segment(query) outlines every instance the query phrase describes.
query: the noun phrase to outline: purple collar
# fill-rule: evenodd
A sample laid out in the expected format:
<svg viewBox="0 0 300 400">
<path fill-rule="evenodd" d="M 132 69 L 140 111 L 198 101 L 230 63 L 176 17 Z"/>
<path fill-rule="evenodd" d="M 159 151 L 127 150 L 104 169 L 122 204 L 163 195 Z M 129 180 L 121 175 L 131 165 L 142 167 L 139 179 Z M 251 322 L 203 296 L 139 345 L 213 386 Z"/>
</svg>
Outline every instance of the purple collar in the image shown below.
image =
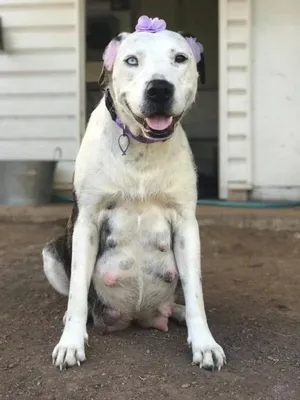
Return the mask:
<svg viewBox="0 0 300 400">
<path fill-rule="evenodd" d="M 117 115 L 114 121 L 118 127 L 120 127 L 123 131 L 123 135 L 129 136 L 130 138 L 134 139 L 139 142 L 142 143 L 150 144 L 153 143 L 160 141 L 159 139 L 155 139 L 147 138 L 141 135 L 137 136 L 132 133 L 127 126 L 125 126 L 119 118 Z"/>
<path fill-rule="evenodd" d="M 106 107 L 110 114 L 112 119 L 116 124 L 118 127 L 122 129 L 122 133 L 119 137 L 118 142 L 120 148 L 122 152 L 122 155 L 126 155 L 126 151 L 128 150 L 130 142 L 130 138 L 131 138 L 141 143 L 148 144 L 156 143 L 161 141 L 163 140 L 151 138 L 147 138 L 141 135 L 137 136 L 133 134 L 127 126 L 121 121 L 116 112 L 111 95 L 108 89 L 107 89 L 105 93 L 105 101 Z M 121 143 L 122 138 L 126 138 L 127 140 L 127 146 L 124 148 Z M 169 139 L 166 139 L 162 141 L 165 141 Z"/>
</svg>

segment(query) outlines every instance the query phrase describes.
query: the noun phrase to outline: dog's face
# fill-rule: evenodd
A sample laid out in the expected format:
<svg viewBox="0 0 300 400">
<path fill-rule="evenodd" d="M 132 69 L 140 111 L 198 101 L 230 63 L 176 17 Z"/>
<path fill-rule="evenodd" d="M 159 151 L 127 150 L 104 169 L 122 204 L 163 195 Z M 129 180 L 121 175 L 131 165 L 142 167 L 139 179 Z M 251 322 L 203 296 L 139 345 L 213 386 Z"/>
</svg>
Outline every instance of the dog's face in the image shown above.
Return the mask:
<svg viewBox="0 0 300 400">
<path fill-rule="evenodd" d="M 196 60 L 188 43 L 179 33 L 165 30 L 154 34 L 147 32 L 137 32 L 130 34 L 121 34 L 109 45 L 118 47 L 111 67 L 112 71 L 109 78 L 109 85 L 118 114 L 125 124 L 129 126 L 134 134 L 142 134 L 148 138 L 165 139 L 172 134 L 176 125 L 185 112 L 195 100 L 198 76 Z"/>
</svg>

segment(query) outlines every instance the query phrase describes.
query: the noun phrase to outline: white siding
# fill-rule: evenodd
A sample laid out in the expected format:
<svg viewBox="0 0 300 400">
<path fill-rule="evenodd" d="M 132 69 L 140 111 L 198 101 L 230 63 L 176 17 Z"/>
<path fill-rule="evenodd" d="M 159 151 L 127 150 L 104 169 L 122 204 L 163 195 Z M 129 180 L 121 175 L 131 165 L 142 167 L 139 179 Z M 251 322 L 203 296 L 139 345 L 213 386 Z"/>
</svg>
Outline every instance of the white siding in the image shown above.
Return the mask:
<svg viewBox="0 0 300 400">
<path fill-rule="evenodd" d="M 253 181 L 254 185 L 253 198 L 260 200 L 299 200 L 300 196 L 300 76 L 300 0 L 253 0 L 253 132 L 254 136 L 253 151 Z"/>
<path fill-rule="evenodd" d="M 250 41 L 251 31 L 251 0 L 219 0 L 219 67 L 220 89 L 219 93 L 220 99 L 219 117 L 220 147 L 220 198 L 227 198 L 228 190 L 248 190 L 252 188 L 251 131 L 251 101 L 250 97 L 251 81 L 251 73 L 250 69 L 251 61 L 251 45 Z"/>
<path fill-rule="evenodd" d="M 62 161 L 58 166 L 55 183 L 61 186 L 71 185 L 74 163 L 80 138 L 79 71 L 78 3 L 83 0 L 0 0 L 0 14 L 3 22 L 5 51 L 0 53 L 0 159 L 43 159 L 47 160 L 60 157 Z"/>
</svg>

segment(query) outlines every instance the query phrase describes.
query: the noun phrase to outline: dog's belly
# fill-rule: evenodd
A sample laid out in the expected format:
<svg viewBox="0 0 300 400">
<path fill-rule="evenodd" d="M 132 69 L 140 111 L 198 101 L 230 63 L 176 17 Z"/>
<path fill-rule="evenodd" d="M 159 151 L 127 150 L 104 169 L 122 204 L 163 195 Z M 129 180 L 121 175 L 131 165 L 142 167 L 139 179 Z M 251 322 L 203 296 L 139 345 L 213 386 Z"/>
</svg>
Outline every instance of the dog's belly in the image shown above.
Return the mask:
<svg viewBox="0 0 300 400">
<path fill-rule="evenodd" d="M 99 255 L 97 260 L 93 277 L 94 288 L 104 304 L 116 311 L 122 316 L 123 321 L 139 320 L 142 325 L 147 326 L 153 325 L 152 321 L 161 314 L 168 314 L 169 305 L 173 304 L 173 296 L 177 283 L 178 275 L 173 251 L 171 225 L 168 212 L 158 206 L 148 205 L 128 205 L 116 208 L 110 212 L 108 218 L 101 231 Z"/>
</svg>

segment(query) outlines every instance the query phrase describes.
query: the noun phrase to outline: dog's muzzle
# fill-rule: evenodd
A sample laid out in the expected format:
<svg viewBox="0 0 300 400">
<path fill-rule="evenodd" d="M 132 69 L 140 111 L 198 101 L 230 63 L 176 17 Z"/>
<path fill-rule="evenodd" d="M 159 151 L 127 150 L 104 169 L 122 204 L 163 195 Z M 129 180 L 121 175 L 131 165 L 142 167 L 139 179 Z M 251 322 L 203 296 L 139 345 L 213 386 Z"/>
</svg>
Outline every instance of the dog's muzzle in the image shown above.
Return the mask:
<svg viewBox="0 0 300 400">
<path fill-rule="evenodd" d="M 174 94 L 175 90 L 174 85 L 167 81 L 162 79 L 156 79 L 150 81 L 147 85 L 145 91 L 143 109 L 144 120 L 142 122 L 144 134 L 155 139 L 166 139 L 173 133 L 175 124 L 178 120 L 172 114 L 172 107 L 174 99 Z"/>
</svg>

